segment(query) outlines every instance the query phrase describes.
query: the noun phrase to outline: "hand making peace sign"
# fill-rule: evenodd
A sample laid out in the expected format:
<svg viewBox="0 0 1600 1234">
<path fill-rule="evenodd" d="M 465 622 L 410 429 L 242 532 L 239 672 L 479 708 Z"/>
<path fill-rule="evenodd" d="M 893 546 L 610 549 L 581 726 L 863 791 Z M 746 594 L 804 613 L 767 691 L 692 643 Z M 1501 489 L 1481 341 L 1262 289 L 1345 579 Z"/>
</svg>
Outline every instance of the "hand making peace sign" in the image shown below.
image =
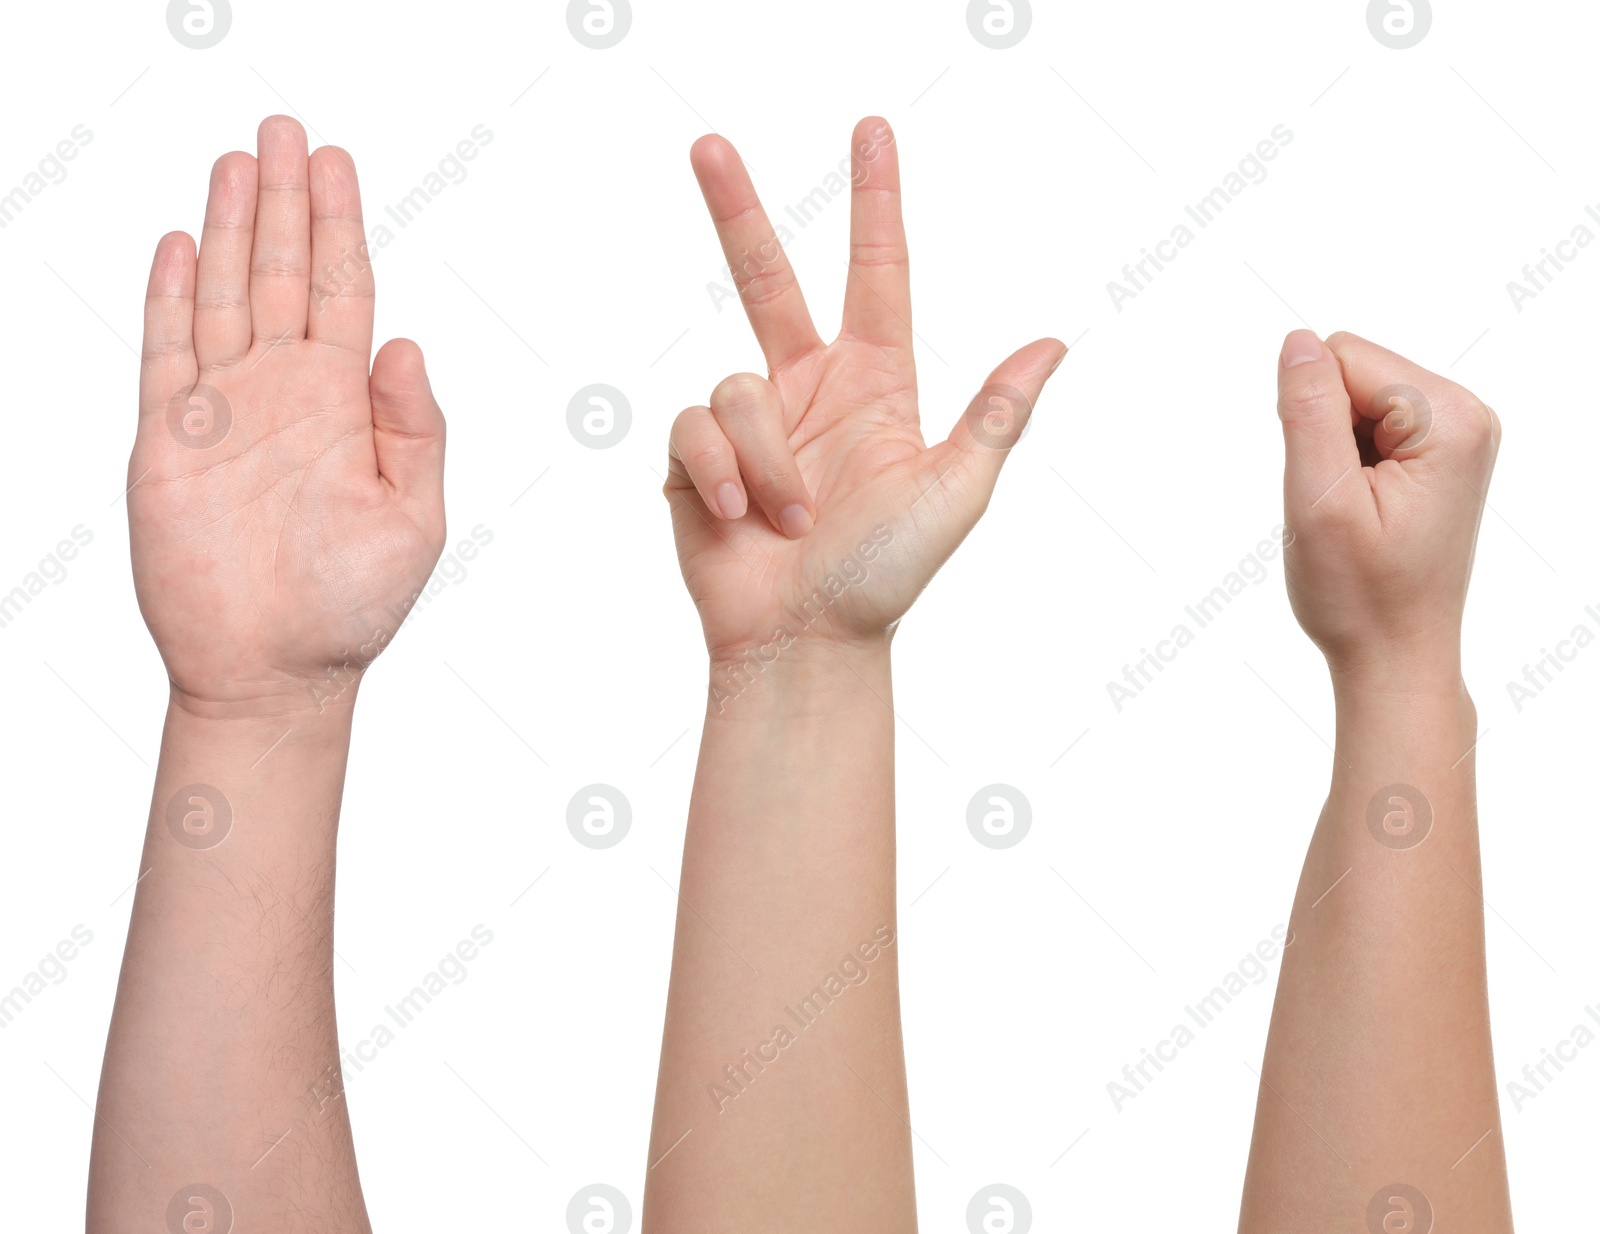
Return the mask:
<svg viewBox="0 0 1600 1234">
<path fill-rule="evenodd" d="M 683 574 L 701 615 L 713 662 L 733 660 L 783 630 L 798 636 L 797 614 L 821 612 L 802 636 L 848 643 L 881 641 L 983 514 L 1009 449 L 1019 438 L 1044 384 L 1066 353 L 1064 344 L 1049 338 L 1030 343 L 999 366 L 945 441 L 927 447 L 921 433 L 914 359 L 909 268 L 895 139 L 886 121 L 868 117 L 853 132 L 851 247 L 842 330 L 830 345 L 819 337 L 794 274 L 735 149 L 721 136 L 705 136 L 692 147 L 691 161 L 771 376 L 742 373 L 720 382 L 707 405 L 684 410 L 672 428 L 667 486 Z"/>
</svg>

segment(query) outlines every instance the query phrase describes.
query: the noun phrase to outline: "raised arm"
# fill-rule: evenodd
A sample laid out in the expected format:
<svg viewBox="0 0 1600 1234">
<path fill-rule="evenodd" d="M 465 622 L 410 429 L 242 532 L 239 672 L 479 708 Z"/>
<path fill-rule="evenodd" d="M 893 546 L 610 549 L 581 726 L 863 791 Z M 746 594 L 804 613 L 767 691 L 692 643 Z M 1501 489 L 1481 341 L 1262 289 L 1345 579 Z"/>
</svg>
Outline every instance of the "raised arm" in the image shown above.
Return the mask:
<svg viewBox="0 0 1600 1234">
<path fill-rule="evenodd" d="M 373 295 L 354 166 L 346 152 L 326 146 L 308 157 L 302 126 L 278 116 L 261 124 L 258 156 L 228 153 L 214 167 L 200 248 L 183 232 L 162 237 L 149 280 L 137 431 L 127 493 L 136 594 L 170 677 L 167 720 L 96 1111 L 88 1196 L 89 1234 L 137 1229 L 192 1234 L 256 1230 L 327 1233 L 368 1231 L 345 1106 L 333 1006 L 333 904 L 335 841 L 353 706 L 362 676 L 426 581 L 443 544 L 443 422 L 414 344 L 393 341 L 370 363 Z"/>
<path fill-rule="evenodd" d="M 708 706 L 688 828 L 645 1202 L 645 1228 L 657 1234 L 738 1234 L 825 1230 L 840 1234 L 901 1234 L 915 1229 L 910 1120 L 899 1018 L 895 903 L 893 741 L 889 648 L 894 625 L 982 514 L 1007 454 L 1065 348 L 1051 339 L 1029 345 L 1000 367 L 946 441 L 927 448 L 921 436 L 912 348 L 910 289 L 895 140 L 885 121 L 864 120 L 853 133 L 851 254 L 842 334 L 830 345 L 818 336 L 792 271 L 735 150 L 719 137 L 701 139 L 692 154 L 694 168 L 770 373 L 727 378 L 704 405 L 682 413 L 672 432 L 667 489 L 684 576 L 703 622 L 709 658 Z"/>
<path fill-rule="evenodd" d="M 1460 671 L 1461 622 L 1478 529 L 1501 430 L 1496 416 L 1470 393 L 1367 341 L 1342 333 L 1323 343 L 1307 330 L 1289 335 L 1280 361 L 1280 411 L 1286 443 L 1285 520 L 1294 538 L 1286 554 L 1290 599 L 1303 628 L 1328 658 L 1337 726 L 1331 789 L 1311 840 L 1295 901 L 1264 1061 L 1240 1224 L 1242 1234 L 1314 1229 L 1382 1234 L 1508 1234 L 1512 1223 L 1487 1013 L 1482 886 L 1474 782 L 1476 714 Z"/>
</svg>

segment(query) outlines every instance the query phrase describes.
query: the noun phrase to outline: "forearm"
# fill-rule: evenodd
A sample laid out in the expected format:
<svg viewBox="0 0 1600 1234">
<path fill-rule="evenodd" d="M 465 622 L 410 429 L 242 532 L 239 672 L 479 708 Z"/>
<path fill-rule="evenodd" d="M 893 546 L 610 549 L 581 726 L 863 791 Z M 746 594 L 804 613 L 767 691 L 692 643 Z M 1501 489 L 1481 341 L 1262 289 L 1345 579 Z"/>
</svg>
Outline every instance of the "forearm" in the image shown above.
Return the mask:
<svg viewBox="0 0 1600 1234">
<path fill-rule="evenodd" d="M 689 820 L 646 1197 L 646 1226 L 662 1234 L 816 1229 L 890 1234 L 915 1229 L 910 1140 L 898 994 L 893 795 L 893 726 L 887 646 L 863 653 L 816 649 L 788 652 L 736 697 L 713 702 L 707 717 Z"/>
<path fill-rule="evenodd" d="M 1417 1204 L 1414 1187 L 1434 1214 L 1465 1234 L 1510 1230 L 1509 1204 L 1490 1041 L 1485 974 L 1483 906 L 1474 783 L 1475 711 L 1459 676 L 1442 673 L 1400 682 L 1336 680 L 1338 723 L 1332 788 L 1310 845 L 1295 901 L 1268 1043 L 1240 1228 L 1247 1234 L 1290 1228 L 1360 1228 L 1377 1195 L 1379 1215 L 1404 1208 L 1388 1191 Z"/>
<path fill-rule="evenodd" d="M 265 719 L 201 715 L 176 704 L 169 708 L 130 929 L 103 1068 L 91 1160 L 87 1229 L 166 1228 L 171 1204 L 182 1214 L 226 1203 L 239 1227 L 326 1231 L 368 1231 L 342 1093 L 333 1001 L 333 902 L 336 830 L 349 741 L 352 692 L 320 712 L 301 708 Z"/>
</svg>

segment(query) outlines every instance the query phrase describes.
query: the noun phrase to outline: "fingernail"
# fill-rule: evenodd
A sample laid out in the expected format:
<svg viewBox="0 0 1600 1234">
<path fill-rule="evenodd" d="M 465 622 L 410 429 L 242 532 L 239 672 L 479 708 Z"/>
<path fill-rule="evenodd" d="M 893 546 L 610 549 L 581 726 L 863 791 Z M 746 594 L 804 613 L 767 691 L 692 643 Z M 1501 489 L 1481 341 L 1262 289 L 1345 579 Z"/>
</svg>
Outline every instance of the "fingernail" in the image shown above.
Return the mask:
<svg viewBox="0 0 1600 1234">
<path fill-rule="evenodd" d="M 1068 354 L 1068 348 L 1063 348 L 1057 359 L 1051 367 L 1050 374 L 1053 375 L 1059 368 L 1064 361 Z"/>
<path fill-rule="evenodd" d="M 1291 333 L 1286 339 L 1282 354 L 1282 365 L 1286 370 L 1301 364 L 1321 360 L 1323 356 L 1323 345 L 1314 332 L 1307 330 L 1298 330 Z"/>
<path fill-rule="evenodd" d="M 717 504 L 724 519 L 736 520 L 744 516 L 748 508 L 747 499 L 739 487 L 731 482 L 723 482 L 716 491 Z"/>
<path fill-rule="evenodd" d="M 815 522 L 804 506 L 796 503 L 784 507 L 779 513 L 779 525 L 784 534 L 791 539 L 802 538 L 811 531 Z"/>
</svg>

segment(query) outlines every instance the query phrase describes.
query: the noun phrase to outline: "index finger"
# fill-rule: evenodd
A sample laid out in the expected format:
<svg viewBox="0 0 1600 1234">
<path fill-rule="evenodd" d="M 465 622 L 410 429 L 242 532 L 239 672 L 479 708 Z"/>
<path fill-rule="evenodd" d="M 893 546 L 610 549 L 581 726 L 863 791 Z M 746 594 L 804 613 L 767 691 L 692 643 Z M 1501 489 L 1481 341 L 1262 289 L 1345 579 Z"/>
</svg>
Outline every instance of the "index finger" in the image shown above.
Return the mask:
<svg viewBox="0 0 1600 1234">
<path fill-rule="evenodd" d="M 1327 346 L 1338 358 L 1354 410 L 1364 419 L 1381 420 L 1391 411 L 1386 390 L 1398 384 L 1406 384 L 1431 393 L 1442 393 L 1443 389 L 1453 384 L 1395 352 L 1347 331 L 1328 336 Z"/>
<path fill-rule="evenodd" d="M 716 134 L 700 138 L 691 149 L 691 162 L 748 318 L 771 371 L 776 372 L 800 356 L 824 346 L 817 333 L 791 265 L 760 202 L 744 164 L 731 143 Z"/>
<path fill-rule="evenodd" d="M 1354 412 L 1364 419 L 1374 422 L 1374 438 L 1386 455 L 1397 450 L 1413 456 L 1435 440 L 1457 437 L 1463 428 L 1480 428 L 1489 421 L 1489 413 L 1470 391 L 1388 349 L 1353 334 L 1342 332 L 1329 336 L 1327 346 L 1338 358 Z"/>
</svg>

